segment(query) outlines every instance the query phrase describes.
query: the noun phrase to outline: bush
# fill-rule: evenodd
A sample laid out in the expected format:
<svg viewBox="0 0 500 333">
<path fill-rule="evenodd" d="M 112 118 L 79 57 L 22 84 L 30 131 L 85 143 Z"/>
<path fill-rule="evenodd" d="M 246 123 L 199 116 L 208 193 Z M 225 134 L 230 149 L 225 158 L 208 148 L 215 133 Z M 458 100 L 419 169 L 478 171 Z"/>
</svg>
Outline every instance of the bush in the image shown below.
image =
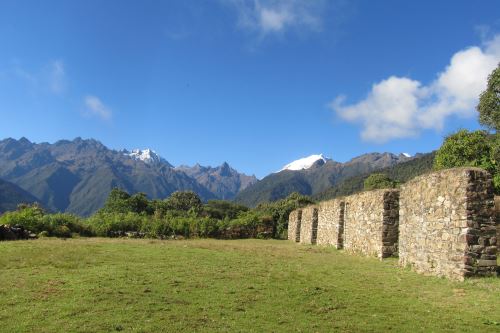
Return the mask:
<svg viewBox="0 0 500 333">
<path fill-rule="evenodd" d="M 296 192 L 294 192 L 284 199 L 269 203 L 260 204 L 254 211 L 259 213 L 262 216 L 271 219 L 272 227 L 272 238 L 282 238 L 286 237 L 286 231 L 288 227 L 288 222 L 289 214 L 295 209 L 309 205 L 314 202 L 307 196 L 302 195 Z"/>
<path fill-rule="evenodd" d="M 479 131 L 470 132 L 466 130 L 461 130 L 446 138 L 443 144 L 437 152 L 434 164 L 434 168 L 438 170 L 447 168 L 460 167 L 466 167 L 466 166 L 483 168 L 491 173 L 493 178 L 495 193 L 500 193 L 500 137 L 496 134 L 489 134 L 485 131 Z"/>
<path fill-rule="evenodd" d="M 0 216 L 0 224 L 5 224 L 13 226 L 18 225 L 34 233 L 38 233 L 47 229 L 43 224 L 43 217 L 45 213 L 41 207 L 37 205 L 31 206 L 20 206 L 18 210 L 12 212 L 8 212 Z"/>
<path fill-rule="evenodd" d="M 237 217 L 240 212 L 244 212 L 250 210 L 245 206 L 241 205 L 227 201 L 221 200 L 210 200 L 204 205 L 202 213 L 204 216 L 208 216 L 220 220 L 222 220 L 226 218 L 233 219 Z"/>
<path fill-rule="evenodd" d="M 97 236 L 108 237 L 114 236 L 114 233 L 119 232 L 134 232 L 141 231 L 143 224 L 147 223 L 150 217 L 131 212 L 125 213 L 112 213 L 100 212 L 87 219 L 86 223 L 89 229 Z"/>
<path fill-rule="evenodd" d="M 0 217 L 0 224 L 17 225 L 21 226 L 25 229 L 37 234 L 42 234 L 47 236 L 66 237 L 71 237 L 72 232 L 84 236 L 91 236 L 92 234 L 90 230 L 85 226 L 79 217 L 69 214 L 46 214 L 42 208 L 37 205 L 21 205 L 17 211 L 6 213 Z"/>
<path fill-rule="evenodd" d="M 73 232 L 81 236 L 92 236 L 92 232 L 88 227 L 84 225 L 82 220 L 78 217 L 74 215 L 65 213 L 60 213 L 56 214 L 48 214 L 43 216 L 42 221 L 43 226 L 44 230 L 48 231 L 50 236 L 70 238 Z"/>
</svg>

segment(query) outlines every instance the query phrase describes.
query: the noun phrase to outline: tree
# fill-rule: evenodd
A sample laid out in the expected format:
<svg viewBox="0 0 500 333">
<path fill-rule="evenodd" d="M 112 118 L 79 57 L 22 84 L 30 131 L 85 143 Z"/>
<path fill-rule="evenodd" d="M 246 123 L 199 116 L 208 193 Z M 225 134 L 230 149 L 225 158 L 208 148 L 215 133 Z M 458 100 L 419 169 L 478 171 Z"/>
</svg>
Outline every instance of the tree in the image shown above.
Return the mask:
<svg viewBox="0 0 500 333">
<path fill-rule="evenodd" d="M 145 193 L 140 192 L 135 194 L 131 196 L 125 191 L 118 188 L 114 188 L 110 193 L 102 210 L 103 212 L 110 213 L 128 213 L 130 212 L 139 214 L 144 213 L 149 215 L 153 214 L 153 210 L 152 203 L 148 199 Z"/>
<path fill-rule="evenodd" d="M 129 202 L 130 195 L 125 191 L 121 189 L 117 188 L 113 188 L 108 197 L 103 208 L 103 211 L 111 213 L 125 213 L 130 211 Z"/>
<path fill-rule="evenodd" d="M 485 91 L 481 93 L 479 103 L 476 108 L 479 113 L 479 122 L 483 125 L 493 130 L 498 131 L 500 127 L 500 63 L 497 67 L 488 77 L 487 87 Z"/>
<path fill-rule="evenodd" d="M 204 205 L 202 214 L 208 216 L 212 218 L 220 219 L 221 220 L 226 218 L 233 219 L 237 217 L 240 212 L 244 212 L 249 210 L 248 207 L 242 205 L 227 201 L 221 200 L 210 200 Z"/>
<path fill-rule="evenodd" d="M 191 191 L 178 191 L 173 193 L 165 200 L 166 206 L 170 209 L 175 210 L 188 211 L 191 209 L 198 211 L 201 207 L 202 203 L 200 198 L 195 192 Z"/>
<path fill-rule="evenodd" d="M 145 193 L 140 192 L 133 195 L 127 200 L 130 211 L 138 213 L 145 213 L 149 215 L 153 214 L 153 210 L 152 206 Z"/>
<path fill-rule="evenodd" d="M 446 137 L 442 145 L 437 152 L 435 159 L 434 166 L 436 170 L 448 168 L 468 166 L 485 168 L 489 171 L 492 171 L 491 158 L 490 160 L 491 149 L 488 138 L 488 133 L 484 131 L 479 130 L 472 132 L 462 129 L 456 133 Z"/>
<path fill-rule="evenodd" d="M 389 188 L 393 188 L 396 186 L 396 182 L 390 178 L 385 174 L 381 173 L 374 173 L 367 177 L 364 181 L 364 189 L 367 190 L 382 189 Z"/>
<path fill-rule="evenodd" d="M 461 130 L 456 133 L 446 137 L 443 144 L 437 152 L 434 163 L 434 168 L 438 170 L 448 168 L 469 166 L 482 168 L 488 171 L 492 174 L 496 194 L 500 192 L 500 140 L 497 134 L 491 135 L 484 131 L 479 130 L 471 132 L 465 130 Z"/>
</svg>

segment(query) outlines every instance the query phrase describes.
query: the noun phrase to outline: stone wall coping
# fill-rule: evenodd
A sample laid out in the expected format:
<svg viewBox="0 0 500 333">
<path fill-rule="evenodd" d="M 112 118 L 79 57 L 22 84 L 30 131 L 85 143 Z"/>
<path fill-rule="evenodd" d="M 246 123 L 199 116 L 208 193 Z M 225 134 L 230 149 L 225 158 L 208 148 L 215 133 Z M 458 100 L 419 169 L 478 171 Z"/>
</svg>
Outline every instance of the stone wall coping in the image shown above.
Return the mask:
<svg viewBox="0 0 500 333">
<path fill-rule="evenodd" d="M 337 203 L 337 202 L 340 203 L 345 201 L 345 197 L 336 197 L 338 198 L 328 199 L 330 200 L 325 200 L 318 202 L 317 206 L 322 206 Z"/>
<path fill-rule="evenodd" d="M 381 189 L 369 190 L 356 193 L 351 195 L 344 198 L 344 200 L 346 200 L 358 197 L 359 196 L 367 194 L 378 194 L 378 193 L 382 194 L 389 193 L 400 192 L 400 189 L 398 188 L 388 188 L 384 189 Z"/>
<path fill-rule="evenodd" d="M 434 170 L 411 179 L 401 185 L 401 188 L 405 187 L 412 184 L 416 182 L 421 182 L 423 178 L 424 179 L 429 177 L 430 176 L 436 176 L 450 174 L 455 174 L 457 175 L 464 174 L 465 176 L 465 172 L 469 171 L 473 171 L 485 173 L 489 173 L 486 170 L 478 167 L 456 167 L 458 168 L 453 168 L 438 170 Z"/>
</svg>

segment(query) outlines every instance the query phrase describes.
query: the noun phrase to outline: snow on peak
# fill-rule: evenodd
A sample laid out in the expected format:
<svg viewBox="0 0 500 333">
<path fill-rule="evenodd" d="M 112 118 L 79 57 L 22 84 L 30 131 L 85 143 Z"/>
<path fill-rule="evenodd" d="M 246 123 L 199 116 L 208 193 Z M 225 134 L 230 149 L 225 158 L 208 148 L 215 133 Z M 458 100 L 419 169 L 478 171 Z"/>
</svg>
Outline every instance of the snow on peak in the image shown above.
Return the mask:
<svg viewBox="0 0 500 333">
<path fill-rule="evenodd" d="M 321 160 L 324 162 L 328 161 L 329 159 L 324 157 L 322 153 L 318 155 L 311 155 L 307 157 L 296 160 L 288 164 L 278 171 L 289 170 L 301 170 L 308 169 L 312 166 L 318 161 Z"/>
<path fill-rule="evenodd" d="M 148 164 L 152 164 L 163 163 L 169 165 L 169 163 L 159 156 L 155 151 L 148 148 L 143 150 L 139 149 L 134 149 L 130 152 L 125 151 L 125 155 L 137 160 L 140 160 Z"/>
<path fill-rule="evenodd" d="M 405 155 L 403 156 L 410 158 L 408 157 L 412 157 L 413 156 L 408 153 L 402 153 L 402 155 Z"/>
</svg>

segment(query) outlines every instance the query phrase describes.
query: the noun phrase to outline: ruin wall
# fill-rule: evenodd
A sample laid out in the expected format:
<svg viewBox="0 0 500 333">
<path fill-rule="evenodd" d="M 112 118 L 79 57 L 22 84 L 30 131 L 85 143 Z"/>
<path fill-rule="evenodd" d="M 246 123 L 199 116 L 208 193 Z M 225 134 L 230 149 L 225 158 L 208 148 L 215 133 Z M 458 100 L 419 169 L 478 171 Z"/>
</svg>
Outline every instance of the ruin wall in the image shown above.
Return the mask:
<svg viewBox="0 0 500 333">
<path fill-rule="evenodd" d="M 399 230 L 399 261 L 402 266 L 410 266 L 419 273 L 441 276 L 462 280 L 466 277 L 478 275 L 496 275 L 496 228 L 493 209 L 494 205 L 493 191 L 491 177 L 486 171 L 476 168 L 458 168 L 445 170 L 417 177 L 402 186 L 400 195 Z"/>
<path fill-rule="evenodd" d="M 500 251 L 500 196 L 496 196 L 494 197 L 495 207 L 495 220 L 497 232 L 496 233 L 496 239 L 490 240 L 492 243 L 496 243 L 493 241 L 496 241 L 497 249 L 497 257 Z"/>
</svg>

